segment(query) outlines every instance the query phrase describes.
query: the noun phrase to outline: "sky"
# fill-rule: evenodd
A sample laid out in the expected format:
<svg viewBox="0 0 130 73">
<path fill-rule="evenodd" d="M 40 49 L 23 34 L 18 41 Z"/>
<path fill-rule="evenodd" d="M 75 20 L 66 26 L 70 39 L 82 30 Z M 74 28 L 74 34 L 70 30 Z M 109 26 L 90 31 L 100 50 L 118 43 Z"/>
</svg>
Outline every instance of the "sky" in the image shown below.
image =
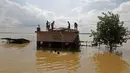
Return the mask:
<svg viewBox="0 0 130 73">
<path fill-rule="evenodd" d="M 97 22 L 99 21 L 97 17 L 98 16 L 100 16 L 102 12 L 107 12 L 109 11 L 114 13 L 118 13 L 120 16 L 120 20 L 125 22 L 124 26 L 129 28 L 130 30 L 130 1 L 128 0 L 0 0 L 0 32 L 27 32 L 31 33 L 35 32 L 37 26 L 39 23 L 43 31 L 44 29 L 45 31 L 46 22 L 47 20 L 51 22 L 54 21 L 55 21 L 55 26 L 56 28 L 61 27 L 67 27 L 67 21 L 70 21 L 71 25 L 71 28 L 74 28 L 74 22 L 77 22 L 78 24 L 78 28 L 81 33 L 87 33 L 91 31 L 96 29 Z"/>
</svg>

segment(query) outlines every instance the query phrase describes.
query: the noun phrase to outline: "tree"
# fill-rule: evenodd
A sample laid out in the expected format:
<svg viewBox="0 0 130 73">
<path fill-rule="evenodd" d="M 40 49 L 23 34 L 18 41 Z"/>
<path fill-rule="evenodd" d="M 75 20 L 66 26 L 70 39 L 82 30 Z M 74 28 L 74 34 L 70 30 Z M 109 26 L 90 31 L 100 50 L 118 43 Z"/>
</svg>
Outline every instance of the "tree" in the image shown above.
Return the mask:
<svg viewBox="0 0 130 73">
<path fill-rule="evenodd" d="M 119 15 L 117 14 L 111 13 L 113 12 L 109 12 L 107 13 L 103 13 L 102 12 L 103 16 L 98 16 L 99 21 L 97 23 L 97 27 L 96 32 L 94 31 L 92 31 L 93 40 L 95 43 L 108 45 L 109 47 L 109 51 L 112 52 L 113 52 L 113 47 L 116 46 L 118 45 L 116 44 L 122 45 L 122 43 L 127 41 L 127 30 L 128 32 L 127 28 L 126 28 L 123 26 L 124 22 L 119 20 Z"/>
</svg>

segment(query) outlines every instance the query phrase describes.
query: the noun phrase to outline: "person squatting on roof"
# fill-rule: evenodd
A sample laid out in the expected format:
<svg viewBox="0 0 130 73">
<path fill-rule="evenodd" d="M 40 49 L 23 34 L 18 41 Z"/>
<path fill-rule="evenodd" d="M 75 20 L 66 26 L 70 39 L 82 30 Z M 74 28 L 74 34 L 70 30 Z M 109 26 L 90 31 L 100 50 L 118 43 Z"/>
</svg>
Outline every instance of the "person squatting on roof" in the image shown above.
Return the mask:
<svg viewBox="0 0 130 73">
<path fill-rule="evenodd" d="M 40 25 L 38 23 L 37 31 L 40 31 Z"/>
</svg>

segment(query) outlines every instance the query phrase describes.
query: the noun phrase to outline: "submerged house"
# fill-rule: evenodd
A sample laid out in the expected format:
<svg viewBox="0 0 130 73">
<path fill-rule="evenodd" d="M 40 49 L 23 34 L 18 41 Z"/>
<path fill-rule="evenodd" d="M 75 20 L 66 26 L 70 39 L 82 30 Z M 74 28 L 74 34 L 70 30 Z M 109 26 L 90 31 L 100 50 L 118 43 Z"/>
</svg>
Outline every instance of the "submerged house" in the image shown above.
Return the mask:
<svg viewBox="0 0 130 73">
<path fill-rule="evenodd" d="M 7 43 L 10 44 L 10 43 L 14 44 L 18 44 L 29 43 L 30 41 L 26 39 L 22 38 L 17 39 L 7 38 L 2 38 L 0 39 L 7 40 L 6 44 Z"/>
<path fill-rule="evenodd" d="M 74 29 L 70 29 L 70 24 L 68 21 L 68 28 L 54 28 L 54 23 L 53 21 L 50 25 L 48 21 L 47 20 L 46 27 L 47 29 L 45 31 L 41 31 L 41 30 L 40 26 L 37 27 L 37 31 L 35 31 L 35 32 L 37 36 L 37 48 L 41 48 L 39 47 L 46 48 L 61 48 L 64 49 L 62 48 L 67 49 L 73 50 L 71 49 L 75 50 L 78 49 L 80 45 L 79 36 L 79 31 L 77 29 L 77 24 L 75 24 L 75 28 Z M 50 27 L 51 25 L 51 29 Z"/>
</svg>

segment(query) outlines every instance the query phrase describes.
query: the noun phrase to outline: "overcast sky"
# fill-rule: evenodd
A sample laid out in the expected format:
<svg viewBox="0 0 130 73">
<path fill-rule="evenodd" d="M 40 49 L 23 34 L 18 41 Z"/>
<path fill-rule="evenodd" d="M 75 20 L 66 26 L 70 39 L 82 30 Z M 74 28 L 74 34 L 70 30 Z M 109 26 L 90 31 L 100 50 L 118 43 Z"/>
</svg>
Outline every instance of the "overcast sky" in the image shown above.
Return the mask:
<svg viewBox="0 0 130 73">
<path fill-rule="evenodd" d="M 55 27 L 67 27 L 67 21 L 70 21 L 71 25 L 71 28 L 73 28 L 73 23 L 76 22 L 79 24 L 79 28 L 80 32 L 90 32 L 91 29 L 96 29 L 96 25 L 97 21 L 98 21 L 97 16 L 101 15 L 101 12 L 105 12 L 109 11 L 120 14 L 120 19 L 123 21 L 125 21 L 125 25 L 124 26 L 128 27 L 130 30 L 130 1 L 128 0 L 0 0 L 0 32 L 33 32 L 35 31 L 38 24 L 40 24 L 42 28 L 42 30 L 45 28 L 45 24 L 48 19 L 51 23 L 54 19 L 56 22 Z"/>
</svg>

